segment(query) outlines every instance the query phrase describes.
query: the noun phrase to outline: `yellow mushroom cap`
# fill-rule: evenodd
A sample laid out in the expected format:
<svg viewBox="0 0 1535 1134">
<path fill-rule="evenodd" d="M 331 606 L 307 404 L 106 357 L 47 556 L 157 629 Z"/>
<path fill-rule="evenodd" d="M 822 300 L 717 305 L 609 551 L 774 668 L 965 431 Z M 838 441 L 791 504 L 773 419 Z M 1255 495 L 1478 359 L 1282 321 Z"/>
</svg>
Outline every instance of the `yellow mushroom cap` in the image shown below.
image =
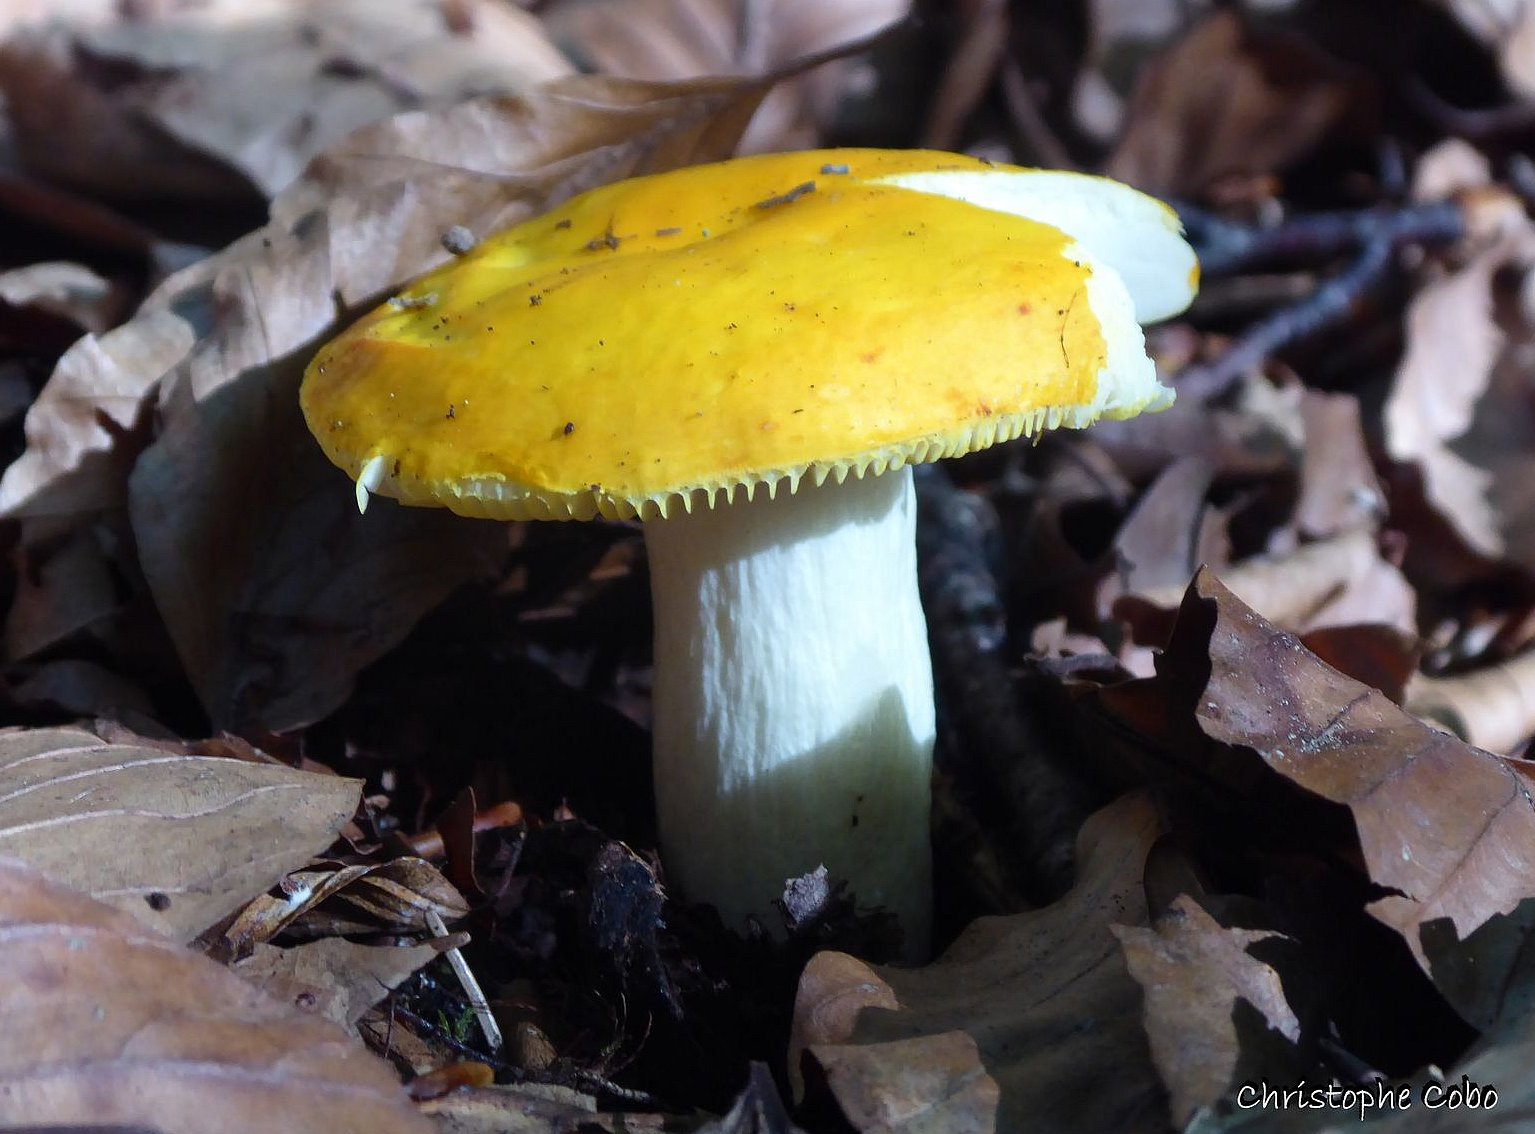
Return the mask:
<svg viewBox="0 0 1535 1134">
<path fill-rule="evenodd" d="M 1198 267 L 1167 208 L 1111 180 L 996 165 L 956 155 L 911 151 L 835 150 L 744 158 L 609 185 L 493 237 L 460 259 L 416 282 L 321 350 L 308 369 L 300 396 L 308 424 L 330 459 L 372 491 L 465 514 L 512 519 L 661 516 L 746 489 L 856 476 L 969 451 L 1039 430 L 1162 408 L 1172 400 L 1146 359 L 1138 322 L 1175 313 L 1193 296 Z"/>
</svg>

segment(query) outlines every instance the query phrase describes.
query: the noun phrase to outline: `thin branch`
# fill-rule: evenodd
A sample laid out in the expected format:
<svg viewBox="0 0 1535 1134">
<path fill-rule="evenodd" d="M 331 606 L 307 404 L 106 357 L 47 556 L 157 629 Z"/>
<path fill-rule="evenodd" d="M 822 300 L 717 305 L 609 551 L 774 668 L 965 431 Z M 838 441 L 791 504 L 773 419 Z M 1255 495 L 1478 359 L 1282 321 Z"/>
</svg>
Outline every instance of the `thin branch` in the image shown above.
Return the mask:
<svg viewBox="0 0 1535 1134">
<path fill-rule="evenodd" d="M 1325 258 L 1353 248 L 1360 250 L 1347 269 L 1322 283 L 1307 297 L 1281 308 L 1256 323 L 1215 361 L 1187 367 L 1172 380 L 1180 394 L 1201 400 L 1220 395 L 1244 374 L 1280 351 L 1346 320 L 1365 296 L 1390 274 L 1401 248 L 1411 245 L 1442 245 L 1461 239 L 1466 233 L 1465 215 L 1457 202 L 1442 202 L 1399 209 L 1317 214 L 1265 229 L 1238 225 L 1191 208 L 1179 208 L 1207 274 L 1224 274 L 1275 261 Z"/>
</svg>

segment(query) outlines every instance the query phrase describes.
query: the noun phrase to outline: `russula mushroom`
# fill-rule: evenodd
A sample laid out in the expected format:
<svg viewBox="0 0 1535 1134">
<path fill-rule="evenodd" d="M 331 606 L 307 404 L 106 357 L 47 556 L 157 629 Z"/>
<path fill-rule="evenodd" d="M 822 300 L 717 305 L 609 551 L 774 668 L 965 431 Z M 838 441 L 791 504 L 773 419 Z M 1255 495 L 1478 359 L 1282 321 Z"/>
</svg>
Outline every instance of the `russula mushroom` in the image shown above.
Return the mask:
<svg viewBox="0 0 1535 1134">
<path fill-rule="evenodd" d="M 302 409 L 324 452 L 368 493 L 494 519 L 643 519 L 655 619 L 654 748 L 662 859 L 669 879 L 687 898 L 715 903 L 729 923 L 769 913 L 786 880 L 822 865 L 851 883 L 862 904 L 887 906 L 900 917 L 913 956 L 925 949 L 930 917 L 929 786 L 934 725 L 930 660 L 915 574 L 913 465 L 1038 432 L 1167 406 L 1173 394 L 1158 384 L 1138 324 L 1175 314 L 1191 299 L 1198 268 L 1170 210 L 1107 179 L 1006 167 L 946 153 L 843 150 L 745 158 L 607 185 L 484 241 L 459 260 L 421 279 L 319 351 L 303 380 Z"/>
</svg>

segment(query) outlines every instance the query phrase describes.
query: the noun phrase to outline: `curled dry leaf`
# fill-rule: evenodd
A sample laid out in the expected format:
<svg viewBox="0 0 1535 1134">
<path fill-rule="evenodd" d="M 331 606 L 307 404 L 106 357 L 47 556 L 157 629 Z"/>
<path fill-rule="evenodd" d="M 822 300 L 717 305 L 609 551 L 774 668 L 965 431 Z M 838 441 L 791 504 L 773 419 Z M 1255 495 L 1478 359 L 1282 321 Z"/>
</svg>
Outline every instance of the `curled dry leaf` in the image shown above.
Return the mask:
<svg viewBox="0 0 1535 1134">
<path fill-rule="evenodd" d="M 140 1126 L 169 1134 L 204 1134 L 214 1126 L 231 1134 L 280 1130 L 288 1134 L 429 1134 L 434 1127 L 410 1108 L 391 1070 L 333 1024 L 280 1005 L 220 966 L 148 931 L 136 919 L 94 901 L 11 859 L 0 861 L 0 1125 L 17 1126 Z"/>
<path fill-rule="evenodd" d="M 120 721 L 147 723 L 154 720 L 154 706 L 145 691 L 132 681 L 86 659 L 62 657 L 46 661 L 28 671 L 10 690 L 17 705 L 31 709 L 62 713 L 76 719 L 101 715 Z"/>
<path fill-rule="evenodd" d="M 34 517 L 22 521 L 20 544 L 12 558 L 16 568 L 16 589 L 4 623 L 4 656 L 8 662 L 30 657 L 111 616 L 122 604 L 110 557 L 104 546 L 110 529 L 103 525 L 87 522 L 75 526 L 62 517 Z"/>
<path fill-rule="evenodd" d="M 26 417 L 26 450 L 0 477 L 0 514 L 8 517 L 73 514 L 121 506 L 124 498 L 125 458 L 117 456 L 120 441 L 131 432 L 152 385 L 190 351 L 196 336 L 193 328 L 176 314 L 166 310 L 146 312 L 124 326 L 100 336 L 86 335 L 65 353 Z"/>
<path fill-rule="evenodd" d="M 1318 539 L 1376 525 L 1385 512 L 1385 498 L 1364 438 L 1358 398 L 1348 394 L 1330 394 L 1308 389 L 1302 393 L 1301 412 L 1305 430 L 1299 499 L 1295 508 L 1295 525 L 1305 538 Z"/>
<path fill-rule="evenodd" d="M 1166 468 L 1140 498 L 1115 537 L 1115 550 L 1121 566 L 1118 579 L 1100 593 L 1100 611 L 1109 605 L 1102 600 L 1124 593 L 1146 594 L 1173 588 L 1180 594 L 1199 565 L 1226 566 L 1229 552 L 1224 526 L 1208 506 L 1205 498 L 1215 478 L 1216 469 L 1203 457 L 1193 456 L 1179 459 Z"/>
<path fill-rule="evenodd" d="M 1412 713 L 1441 725 L 1468 742 L 1494 752 L 1508 753 L 1535 734 L 1535 650 L 1498 663 L 1483 666 L 1464 674 L 1442 677 L 1417 674 L 1408 682 L 1406 708 Z"/>
<path fill-rule="evenodd" d="M 425 105 L 450 104 L 473 94 L 520 91 L 571 72 L 570 65 L 545 37 L 535 16 L 492 0 L 458 0 L 463 19 L 449 22 L 438 5 L 395 0 L 286 0 L 255 5 L 236 0 L 215 0 L 138 19 L 61 23 L 19 32 L 0 48 L 0 89 L 9 101 L 18 148 L 26 164 L 46 177 L 115 197 L 126 192 L 200 198 L 241 196 L 249 183 L 270 197 L 297 177 L 310 159 L 360 125 Z"/>
<path fill-rule="evenodd" d="M 237 730 L 259 725 L 278 732 L 314 722 L 342 703 L 356 671 L 398 642 L 419 617 L 463 581 L 489 572 L 504 542 L 493 526 L 460 525 L 444 514 L 383 507 L 359 517 L 347 484 L 311 445 L 298 408 L 297 389 L 307 349 L 334 320 L 322 225 L 319 240 L 273 238 L 266 255 L 228 265 L 212 279 L 206 295 L 224 311 L 218 324 L 160 389 L 160 435 L 137 461 L 129 481 L 129 511 L 142 568 L 186 671 L 216 725 Z"/>
<path fill-rule="evenodd" d="M 1423 923 L 1448 917 L 1462 936 L 1535 891 L 1535 807 L 1520 776 L 1503 761 L 1425 725 L 1374 690 L 1333 670 L 1247 607 L 1210 573 L 1201 572 L 1191 586 L 1156 677 L 1098 691 L 1099 702 L 1122 728 L 1146 737 L 1157 762 L 1147 771 L 1174 793 L 1231 822 L 1280 838 L 1309 830 L 1314 838 L 1345 816 L 1365 878 L 1384 892 L 1365 907 L 1374 918 L 1398 932 L 1426 971 L 1432 969 L 1419 937 Z"/>
<path fill-rule="evenodd" d="M 1480 1134 L 1522 1134 L 1535 1116 L 1535 1081 L 1527 1074 L 1535 1051 L 1535 903 L 1528 899 L 1508 915 L 1496 915 L 1461 942 L 1447 923 L 1430 923 L 1424 930 L 1434 941 L 1435 981 L 1466 1019 L 1475 1023 L 1482 1034 L 1452 1066 L 1426 1068 L 1405 1081 L 1393 1080 L 1388 1084 L 1394 1092 L 1405 1085 L 1412 1104 L 1368 1116 L 1368 1129 L 1386 1134 L 1454 1134 L 1473 1129 Z M 1184 1134 L 1342 1134 L 1362 1128 L 1358 1114 L 1227 1107 L 1204 1109 L 1184 1130 Z M 1457 1087 L 1459 1105 L 1445 1105 Z M 1425 1096 L 1430 1087 L 1443 1093 Z M 1425 1105 L 1431 1097 L 1440 1105 Z M 1497 1096 L 1489 1101 L 1489 1087 Z"/>
<path fill-rule="evenodd" d="M 357 131 L 313 162 L 302 178 L 272 204 L 274 223 L 290 229 L 316 208 L 326 208 L 332 224 L 331 259 L 335 291 L 347 305 L 376 301 L 384 291 L 448 259 L 441 236 L 456 224 L 477 238 L 541 212 L 582 191 L 623 178 L 729 157 L 767 90 L 805 68 L 804 61 L 764 76 L 660 82 L 581 76 L 550 82 L 520 96 L 475 99 L 440 111 L 403 114 Z"/>
<path fill-rule="evenodd" d="M 906 16 L 910 0 L 769 0 L 768 4 L 745 0 L 568 0 L 551 6 L 546 16 L 555 40 L 599 74 L 641 79 L 678 80 L 710 75 L 762 75 L 802 57 L 827 51 L 866 37 Z M 741 143 L 745 152 L 810 148 L 821 143 L 846 86 L 861 79 L 859 63 L 838 60 L 778 87 L 765 100 Z"/>
<path fill-rule="evenodd" d="M 360 518 L 345 480 L 320 457 L 298 414 L 296 392 L 303 362 L 339 320 L 334 297 L 365 303 L 443 257 L 439 235 L 457 222 L 483 233 L 613 177 L 727 155 L 771 79 L 701 81 L 677 85 L 575 79 L 524 99 L 483 99 L 436 114 L 411 115 L 354 138 L 315 168 L 314 178 L 276 204 L 273 224 L 168 280 L 133 321 L 98 340 L 87 338 L 66 356 L 27 419 L 28 448 L 0 483 L 0 508 L 12 515 L 78 513 L 122 504 L 124 471 L 138 458 L 130 488 L 133 534 L 143 571 L 188 675 L 217 727 L 291 729 L 325 716 L 346 698 L 356 671 L 397 643 L 422 614 L 462 581 L 487 573 L 505 548 L 496 525 L 460 523 L 444 513 L 379 505 Z M 159 395 L 159 436 L 142 458 L 130 427 L 153 394 Z"/>
<path fill-rule="evenodd" d="M 1126 128 L 1105 172 L 1154 192 L 1193 196 L 1208 191 L 1223 178 L 1277 173 L 1341 133 L 1361 131 L 1372 109 L 1371 96 L 1361 77 L 1320 51 L 1310 40 L 1279 30 L 1254 28 L 1237 9 L 1219 8 L 1181 37 L 1145 71 L 1128 107 Z"/>
<path fill-rule="evenodd" d="M 1493 477 L 1476 457 L 1452 444 L 1469 431 L 1478 404 L 1487 390 L 1507 337 L 1493 316 L 1493 279 L 1501 269 L 1535 262 L 1535 226 L 1523 219 L 1506 227 L 1463 266 L 1423 286 L 1407 309 L 1407 344 L 1383 411 L 1385 445 L 1393 460 L 1416 463 L 1421 470 L 1427 500 L 1469 545 L 1484 555 L 1497 556 L 1505 550 L 1504 527 L 1488 496 Z"/>
<path fill-rule="evenodd" d="M 385 932 L 398 934 L 419 933 L 428 927 L 428 913 L 435 913 L 445 920 L 458 920 L 468 912 L 467 902 L 435 867 L 421 859 L 407 856 L 381 863 L 296 871 L 283 878 L 280 895 L 262 894 L 254 898 L 222 934 L 236 956 L 290 928 L 307 935 L 335 935 Z"/>
<path fill-rule="evenodd" d="M 111 283 L 80 264 L 54 261 L 37 263 L 0 273 L 0 304 L 16 307 L 31 307 L 69 320 L 84 330 L 99 333 L 116 321 Z"/>
<path fill-rule="evenodd" d="M 1181 1129 L 1198 1107 L 1215 1103 L 1232 1085 L 1253 1077 L 1272 1066 L 1248 1050 L 1256 1033 L 1271 1029 L 1290 1042 L 1300 1038 L 1300 1023 L 1287 1002 L 1276 971 L 1250 953 L 1249 946 L 1277 936 L 1271 933 L 1223 927 L 1194 900 L 1183 894 L 1151 927 L 1115 927 L 1131 974 L 1141 986 L 1146 996 L 1146 1026 L 1154 1062 L 1169 1092 L 1173 1123 Z"/>
<path fill-rule="evenodd" d="M 118 908 L 173 939 L 186 942 L 241 907 L 325 848 L 352 814 L 360 794 L 358 781 L 294 771 L 283 766 L 171 752 L 155 746 L 106 742 L 88 730 L 62 729 L 0 731 L 0 855 L 10 855 Z"/>
<path fill-rule="evenodd" d="M 1535 5 L 1525 0 L 1510 0 L 1500 3 L 1483 0 L 1440 0 L 1456 17 L 1465 29 L 1485 44 L 1496 51 L 1504 78 L 1515 93 L 1525 99 L 1535 97 Z"/>
<path fill-rule="evenodd" d="M 433 942 L 407 946 L 367 945 L 334 937 L 283 948 L 259 944 L 251 957 L 235 965 L 234 971 L 277 1001 L 288 1003 L 338 1024 L 351 1025 L 401 983 L 440 954 Z"/>
<path fill-rule="evenodd" d="M 1405 633 L 1415 633 L 1415 594 L 1399 570 L 1381 556 L 1377 537 L 1368 529 L 1358 528 L 1278 554 L 1252 557 L 1222 571 L 1221 578 L 1232 592 L 1267 619 L 1298 631 L 1366 622 L 1386 624 Z M 1178 609 L 1185 588 L 1179 586 L 1163 586 L 1123 597 L 1115 605 L 1115 614 L 1143 626 L 1165 627 L 1165 618 L 1157 618 L 1153 611 L 1168 612 Z"/>
<path fill-rule="evenodd" d="M 818 954 L 804 971 L 795 1007 L 791 1067 L 805 1057 L 837 1070 L 830 1086 L 845 1113 L 869 1116 L 869 1130 L 1161 1130 L 1166 1126 L 1165 1104 L 1142 1029 L 1140 991 L 1127 971 L 1111 926 L 1148 924 L 1143 885 L 1146 857 L 1160 829 L 1155 810 L 1146 797 L 1132 795 L 1097 813 L 1084 824 L 1078 842 L 1078 883 L 1064 899 L 1040 911 L 977 920 L 936 962 L 922 969 L 876 968 L 836 952 Z M 898 1102 L 906 1123 L 887 1120 Z"/>
<path fill-rule="evenodd" d="M 439 1134 L 640 1134 L 651 1131 L 661 1134 L 674 1126 L 667 1116 L 624 1110 L 616 1112 L 601 1111 L 595 1098 L 569 1087 L 546 1083 L 525 1082 L 488 1087 L 460 1086 L 440 1096 L 419 1101 L 417 1109 L 431 1118 Z M 754 1108 L 760 1098 L 750 1086 L 741 1096 L 746 1101 L 745 1126 L 708 1124 L 695 1130 L 693 1134 L 798 1134 L 794 1126 L 775 1127 L 768 1119 L 752 1126 L 752 1120 L 761 1117 Z M 767 1076 L 767 1090 L 773 1090 L 771 1076 Z"/>
</svg>

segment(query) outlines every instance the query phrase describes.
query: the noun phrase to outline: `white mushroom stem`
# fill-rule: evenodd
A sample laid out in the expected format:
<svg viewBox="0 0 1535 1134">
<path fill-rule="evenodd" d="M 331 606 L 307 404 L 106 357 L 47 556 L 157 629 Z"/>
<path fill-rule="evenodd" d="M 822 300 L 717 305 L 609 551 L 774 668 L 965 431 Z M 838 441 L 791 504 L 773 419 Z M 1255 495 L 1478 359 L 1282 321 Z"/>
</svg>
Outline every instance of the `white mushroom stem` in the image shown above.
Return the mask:
<svg viewBox="0 0 1535 1134">
<path fill-rule="evenodd" d="M 909 467 L 897 471 L 768 497 L 759 485 L 755 499 L 646 523 L 655 617 L 654 744 L 661 846 L 668 877 L 686 898 L 716 904 L 728 924 L 739 926 L 748 914 L 771 928 L 782 924 L 771 907 L 787 880 L 824 863 L 831 875 L 849 880 L 861 906 L 885 905 L 901 919 L 908 955 L 919 956 L 929 947 L 931 894 L 929 831 L 931 754 L 935 733 L 931 668 L 926 627 L 918 595 L 915 547 L 915 493 Z"/>
</svg>

